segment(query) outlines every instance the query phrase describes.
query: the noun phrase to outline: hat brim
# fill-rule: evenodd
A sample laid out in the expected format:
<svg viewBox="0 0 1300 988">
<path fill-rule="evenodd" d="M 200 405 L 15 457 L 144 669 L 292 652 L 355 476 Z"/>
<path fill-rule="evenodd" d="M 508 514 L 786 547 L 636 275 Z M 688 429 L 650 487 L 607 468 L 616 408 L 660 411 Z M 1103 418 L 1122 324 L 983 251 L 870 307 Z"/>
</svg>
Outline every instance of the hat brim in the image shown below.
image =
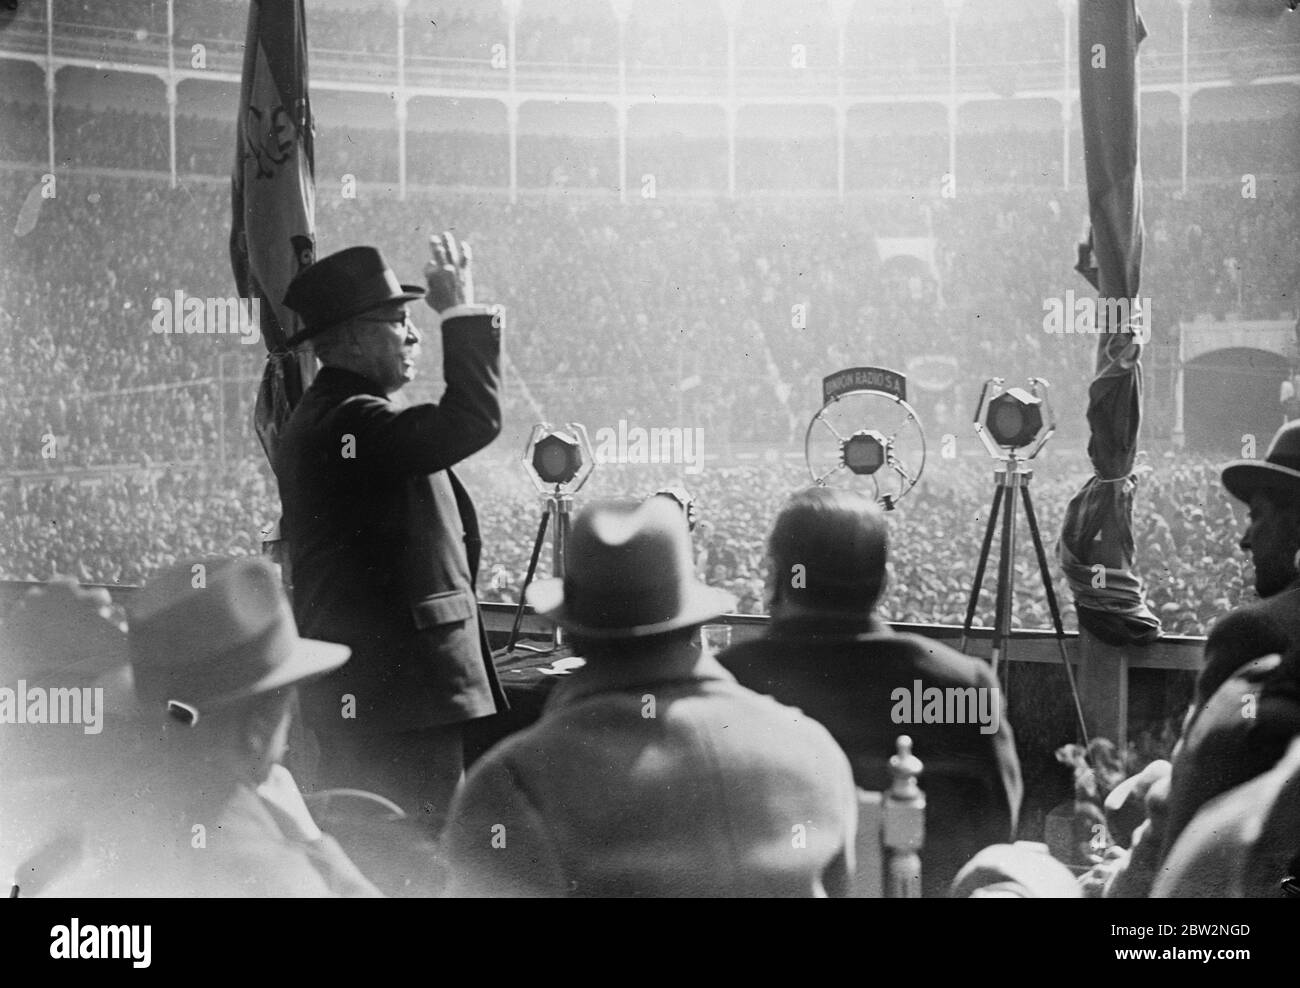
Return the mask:
<svg viewBox="0 0 1300 988">
<path fill-rule="evenodd" d="M 531 583 L 526 596 L 527 601 L 538 615 L 581 637 L 604 640 L 647 637 L 697 625 L 724 614 L 733 612 L 738 599 L 733 594 L 702 584 L 693 584 L 686 589 L 685 600 L 679 612 L 671 618 L 651 624 L 621 627 L 592 626 L 575 619 L 566 605 L 562 578 L 551 578 Z"/>
<path fill-rule="evenodd" d="M 351 648 L 341 644 L 311 639 L 298 639 L 293 654 L 267 675 L 232 692 L 213 697 L 191 699 L 181 696 L 167 698 L 193 703 L 200 712 L 253 696 L 266 693 L 326 674 L 342 666 L 351 656 Z"/>
<path fill-rule="evenodd" d="M 1264 490 L 1280 490 L 1300 494 L 1300 471 L 1267 462 L 1244 460 L 1236 460 L 1223 467 L 1221 481 L 1230 494 L 1247 504 L 1254 493 Z"/>
<path fill-rule="evenodd" d="M 376 308 L 400 302 L 406 302 L 426 298 L 427 290 L 419 286 L 407 284 L 400 284 L 401 292 L 385 299 L 363 302 L 360 307 L 353 309 L 346 309 L 337 314 L 332 321 L 305 327 L 285 342 L 287 346 L 293 347 L 307 341 L 346 320 Z"/>
</svg>

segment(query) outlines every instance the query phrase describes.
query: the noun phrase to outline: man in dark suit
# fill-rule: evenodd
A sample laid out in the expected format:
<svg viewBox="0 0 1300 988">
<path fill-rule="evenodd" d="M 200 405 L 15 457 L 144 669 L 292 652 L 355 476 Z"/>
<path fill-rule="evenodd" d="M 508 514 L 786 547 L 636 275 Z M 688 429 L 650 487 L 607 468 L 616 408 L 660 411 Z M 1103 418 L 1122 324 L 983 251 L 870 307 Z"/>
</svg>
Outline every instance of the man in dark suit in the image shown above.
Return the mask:
<svg viewBox="0 0 1300 988">
<path fill-rule="evenodd" d="M 1190 708 L 1173 754 L 1167 789 L 1156 789 L 1147 801 L 1149 822 L 1136 840 L 1131 854 L 1116 865 L 1123 873 L 1106 895 L 1145 897 L 1157 881 L 1167 890 L 1175 846 L 1201 810 L 1221 795 L 1260 776 L 1278 763 L 1300 725 L 1300 701 L 1297 697 L 1296 657 L 1300 654 L 1300 570 L 1296 567 L 1300 546 L 1300 421 L 1284 425 L 1275 435 L 1264 460 L 1237 460 L 1224 467 L 1221 480 L 1230 494 L 1249 505 L 1249 522 L 1239 546 L 1252 556 L 1255 589 L 1260 599 L 1227 614 L 1211 628 Z"/>
<path fill-rule="evenodd" d="M 1210 631 L 1193 702 L 1172 760 L 1165 847 L 1169 850 L 1199 809 L 1212 798 L 1274 766 L 1285 750 L 1294 727 L 1294 718 L 1278 718 L 1269 699 L 1280 676 L 1285 677 L 1281 655 L 1300 652 L 1300 572 L 1296 569 L 1300 547 L 1300 425 L 1299 421 L 1284 425 L 1275 436 L 1264 460 L 1240 460 L 1226 465 L 1221 477 L 1230 494 L 1249 505 L 1249 523 L 1240 545 L 1253 559 L 1255 588 L 1260 599 L 1225 615 Z"/>
<path fill-rule="evenodd" d="M 923 895 L 942 896 L 964 862 L 985 846 L 1013 841 L 1022 794 L 1021 774 L 1011 729 L 1005 720 L 996 681 L 987 665 L 920 636 L 895 634 L 872 614 L 886 584 L 887 535 L 884 515 L 868 497 L 841 490 L 813 488 L 794 495 L 781 510 L 768 541 L 770 627 L 765 637 L 730 647 L 718 658 L 742 684 L 801 710 L 827 727 L 851 760 L 857 785 L 870 791 L 888 788 L 888 761 L 900 733 L 910 735 L 924 767 L 920 782 L 927 796 L 926 837 L 921 856 Z"/>
<path fill-rule="evenodd" d="M 1208 636 L 1202 670 L 1198 678 L 1196 704 L 1201 705 L 1244 664 L 1265 654 L 1285 652 L 1300 642 L 1300 576 L 1295 559 L 1300 549 L 1300 421 L 1285 425 L 1276 433 L 1264 460 L 1238 460 L 1224 467 L 1221 480 L 1229 493 L 1249 506 L 1249 524 L 1239 546 L 1251 555 L 1254 571 L 1254 585 L 1260 600 L 1233 611 L 1216 623 Z"/>
<path fill-rule="evenodd" d="M 481 621 L 475 590 L 480 541 L 473 501 L 450 468 L 490 443 L 500 431 L 500 310 L 474 305 L 469 249 L 447 234 L 433 238 L 434 261 L 426 267 L 427 301 L 440 318 L 446 388 L 440 403 L 407 404 L 396 395 L 413 377 L 421 334 L 412 323 L 407 305 L 426 295 L 422 288 L 401 284 L 374 247 L 354 247 L 326 257 L 298 273 L 284 302 L 302 316 L 305 328 L 291 343 L 309 342 L 323 367 L 288 421 L 275 462 L 289 552 L 295 616 L 305 635 L 349 645 L 353 657 L 346 667 L 303 690 L 303 717 L 320 744 L 319 786 L 364 788 L 390 796 L 438 829 L 463 772 L 462 724 L 506 709 Z"/>
</svg>

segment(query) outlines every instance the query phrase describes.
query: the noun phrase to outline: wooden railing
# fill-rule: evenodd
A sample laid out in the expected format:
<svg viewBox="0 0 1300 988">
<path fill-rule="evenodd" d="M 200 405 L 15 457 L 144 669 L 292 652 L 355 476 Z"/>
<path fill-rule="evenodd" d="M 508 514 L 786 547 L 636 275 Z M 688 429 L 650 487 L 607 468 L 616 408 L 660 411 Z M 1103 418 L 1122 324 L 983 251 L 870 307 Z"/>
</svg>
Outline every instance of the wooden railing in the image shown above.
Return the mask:
<svg viewBox="0 0 1300 988">
<path fill-rule="evenodd" d="M 1148 646 L 1120 649 L 1106 646 L 1087 634 L 1065 633 L 1065 652 L 1075 669 L 1091 735 L 1110 738 L 1122 747 L 1127 743 L 1131 670 L 1160 670 L 1170 673 L 1194 674 L 1201 667 L 1205 638 L 1197 636 L 1165 636 Z M 1013 629 L 1004 658 L 1015 663 L 1053 664 L 1061 661 L 1055 635 L 1049 630 Z M 494 649 L 505 646 L 515 615 L 515 605 L 482 601 L 483 621 Z M 732 614 L 719 617 L 716 622 L 731 625 L 733 644 L 762 636 L 770 620 L 766 616 Z M 894 631 L 918 634 L 957 648 L 963 633 L 959 625 L 893 624 Z M 971 630 L 966 654 L 989 659 L 993 629 L 978 627 Z M 29 581 L 0 581 L 0 613 L 27 590 L 42 584 Z M 552 625 L 526 608 L 521 625 L 522 638 L 550 636 Z M 126 603 L 138 587 L 121 585 L 102 585 L 119 603 Z M 1177 716 L 1182 711 L 1169 710 L 1167 716 Z"/>
</svg>

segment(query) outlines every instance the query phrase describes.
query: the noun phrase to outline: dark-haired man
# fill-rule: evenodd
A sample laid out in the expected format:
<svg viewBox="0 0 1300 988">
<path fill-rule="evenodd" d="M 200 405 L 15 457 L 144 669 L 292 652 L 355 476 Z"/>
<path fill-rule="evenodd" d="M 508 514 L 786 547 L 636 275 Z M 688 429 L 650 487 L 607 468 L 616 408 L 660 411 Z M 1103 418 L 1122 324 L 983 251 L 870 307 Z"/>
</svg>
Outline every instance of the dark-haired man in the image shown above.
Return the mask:
<svg viewBox="0 0 1300 988">
<path fill-rule="evenodd" d="M 985 846 L 1013 841 L 1022 793 L 1020 767 L 996 682 L 987 664 L 916 635 L 895 634 L 873 614 L 886 585 L 887 533 L 884 515 L 871 499 L 857 493 L 829 488 L 812 488 L 792 496 L 781 509 L 768 541 L 768 592 L 771 623 L 767 636 L 726 649 L 718 659 L 742 684 L 798 708 L 827 727 L 851 760 L 857 785 L 870 791 L 888 788 L 888 762 L 900 733 L 910 735 L 924 767 L 920 782 L 927 795 L 926 839 L 922 852 L 922 886 L 925 896 L 942 896 L 964 862 Z"/>
</svg>

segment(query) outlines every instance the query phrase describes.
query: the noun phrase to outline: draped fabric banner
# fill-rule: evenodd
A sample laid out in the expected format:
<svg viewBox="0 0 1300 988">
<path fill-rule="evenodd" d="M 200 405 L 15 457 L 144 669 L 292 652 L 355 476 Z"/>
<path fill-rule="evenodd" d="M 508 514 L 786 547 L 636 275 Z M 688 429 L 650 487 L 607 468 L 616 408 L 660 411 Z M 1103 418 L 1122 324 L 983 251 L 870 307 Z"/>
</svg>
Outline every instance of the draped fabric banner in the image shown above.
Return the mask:
<svg viewBox="0 0 1300 988">
<path fill-rule="evenodd" d="M 257 397 L 255 427 L 265 454 L 273 461 L 280 431 L 314 372 L 314 358 L 289 351 L 285 341 L 300 329 L 298 317 L 281 303 L 289 282 L 299 270 L 312 262 L 315 256 L 313 123 L 308 92 L 308 71 L 304 0 L 251 0 L 242 74 L 232 191 L 231 259 L 239 295 L 255 305 L 268 355 Z"/>
<path fill-rule="evenodd" d="M 1146 607 L 1144 589 L 1134 570 L 1135 545 L 1132 526 L 1134 464 L 1142 401 L 1141 349 L 1149 337 L 1152 316 L 1138 303 L 1144 234 L 1139 157 L 1138 47 L 1146 32 L 1133 0 L 1079 0 L 1078 37 L 1082 125 L 1091 228 L 1089 251 L 1081 247 L 1078 269 L 1097 291 L 1098 347 L 1087 412 L 1090 429 L 1088 452 L 1095 473 L 1070 500 L 1056 550 L 1075 600 L 1080 626 L 1114 646 L 1152 642 L 1162 633 L 1159 619 Z"/>
</svg>

